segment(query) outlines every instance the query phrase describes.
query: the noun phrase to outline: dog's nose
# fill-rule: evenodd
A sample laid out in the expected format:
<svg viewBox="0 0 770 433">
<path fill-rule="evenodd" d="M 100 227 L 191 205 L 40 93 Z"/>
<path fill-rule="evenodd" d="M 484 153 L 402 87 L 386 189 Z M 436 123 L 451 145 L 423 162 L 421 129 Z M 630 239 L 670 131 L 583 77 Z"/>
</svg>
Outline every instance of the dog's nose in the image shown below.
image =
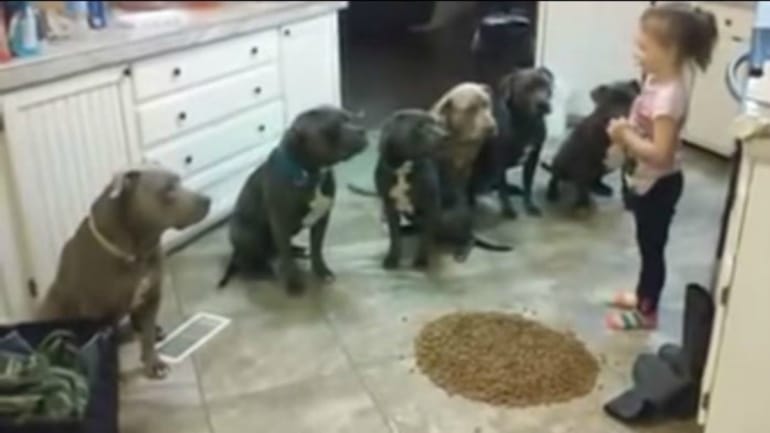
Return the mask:
<svg viewBox="0 0 770 433">
<path fill-rule="evenodd" d="M 543 114 L 549 114 L 551 111 L 551 106 L 549 102 L 547 101 L 542 101 L 537 104 L 537 111 Z"/>
<path fill-rule="evenodd" d="M 209 211 L 211 206 L 211 202 L 212 202 L 211 198 L 207 196 L 201 196 L 200 199 L 200 204 L 201 208 L 203 208 L 206 215 Z"/>
</svg>

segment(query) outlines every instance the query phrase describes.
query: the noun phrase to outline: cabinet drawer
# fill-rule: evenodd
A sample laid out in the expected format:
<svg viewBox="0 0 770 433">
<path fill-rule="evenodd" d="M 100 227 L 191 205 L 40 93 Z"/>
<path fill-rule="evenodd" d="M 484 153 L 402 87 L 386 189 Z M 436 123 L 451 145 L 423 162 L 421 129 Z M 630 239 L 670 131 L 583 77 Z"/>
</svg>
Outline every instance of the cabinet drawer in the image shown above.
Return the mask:
<svg viewBox="0 0 770 433">
<path fill-rule="evenodd" d="M 241 189 L 250 175 L 267 157 L 272 149 L 278 144 L 278 139 L 264 145 L 240 154 L 194 176 L 185 182 L 187 186 L 205 194 L 211 198 L 211 206 L 208 217 L 203 221 L 182 231 L 167 231 L 163 237 L 163 244 L 168 247 L 172 247 L 181 241 L 200 232 L 228 215 L 232 210 Z"/>
<path fill-rule="evenodd" d="M 267 101 L 281 94 L 277 66 L 271 65 L 211 83 L 142 105 L 137 109 L 143 146 L 150 146 L 162 140 L 191 130 L 235 112 Z"/>
<path fill-rule="evenodd" d="M 137 99 L 141 100 L 178 90 L 233 72 L 277 59 L 278 46 L 277 29 L 264 32 L 219 42 L 188 50 L 138 62 L 133 67 L 134 94 Z"/>
<path fill-rule="evenodd" d="M 233 155 L 278 139 L 284 128 L 283 105 L 282 101 L 275 101 L 237 115 L 220 123 L 215 124 L 149 151 L 145 156 L 147 160 L 159 163 L 163 166 L 178 173 L 183 177 L 187 177 L 211 166 Z"/>
</svg>

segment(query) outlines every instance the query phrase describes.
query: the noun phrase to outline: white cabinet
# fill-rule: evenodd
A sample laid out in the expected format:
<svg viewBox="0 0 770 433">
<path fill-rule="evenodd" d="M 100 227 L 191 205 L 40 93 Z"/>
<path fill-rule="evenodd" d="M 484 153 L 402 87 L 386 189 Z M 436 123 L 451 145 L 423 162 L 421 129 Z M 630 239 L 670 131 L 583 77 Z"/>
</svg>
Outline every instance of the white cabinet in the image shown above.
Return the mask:
<svg viewBox="0 0 770 433">
<path fill-rule="evenodd" d="M 339 60 L 339 46 L 337 16 L 332 14 L 285 26 L 280 30 L 280 57 L 286 107 L 286 117 L 288 121 L 304 110 L 322 104 L 340 105 Z"/>
<path fill-rule="evenodd" d="M 706 371 L 702 383 L 704 396 L 700 421 L 705 424 L 705 433 L 765 433 L 770 431 L 770 418 L 766 387 L 770 382 L 770 317 L 767 313 L 767 307 L 770 303 L 770 268 L 767 263 L 770 252 L 770 203 L 767 199 L 767 186 L 770 182 L 770 151 L 770 139 L 752 140 L 745 144 L 733 207 L 730 216 L 725 247 L 718 276 L 717 308 Z"/>
<path fill-rule="evenodd" d="M 734 152 L 734 140 L 728 130 L 733 118 L 738 114 L 739 104 L 729 93 L 725 81 L 725 71 L 730 61 L 748 49 L 747 42 L 750 36 L 753 15 L 751 9 L 730 5 L 720 5 L 713 2 L 699 2 L 699 6 L 714 13 L 717 17 L 719 36 L 713 55 L 712 63 L 707 71 L 698 73 L 693 88 L 690 111 L 684 133 L 684 137 L 687 141 L 716 153 L 727 156 Z"/>
<path fill-rule="evenodd" d="M 0 140 L 0 317 L 7 305 L 15 317 L 25 318 L 32 301 L 27 290 L 28 281 L 33 281 L 39 293 L 48 288 L 54 277 L 61 248 L 87 213 L 90 205 L 116 171 L 143 161 L 155 161 L 180 174 L 186 184 L 212 197 L 212 207 L 207 220 L 183 231 L 169 231 L 163 245 L 170 248 L 223 220 L 231 211 L 243 182 L 277 144 L 288 123 L 299 113 L 320 104 L 340 105 L 338 28 L 336 11 L 310 16 L 298 21 L 285 21 L 214 42 L 145 58 L 126 60 L 123 66 L 86 73 L 1 95 L 5 131 Z"/>
<path fill-rule="evenodd" d="M 537 63 L 547 67 L 555 74 L 563 100 L 554 102 L 557 109 L 565 105 L 566 115 L 585 115 L 594 107 L 589 95 L 592 88 L 600 84 L 616 80 L 638 78 L 640 74 L 632 58 L 633 41 L 641 14 L 650 5 L 650 1 L 630 1 L 626 2 L 612 1 L 539 1 L 537 36 Z"/>
<path fill-rule="evenodd" d="M 25 279 L 33 280 L 39 291 L 47 289 L 55 275 L 60 249 L 86 214 L 95 196 L 99 194 L 115 171 L 128 165 L 132 159 L 130 141 L 134 135 L 126 123 L 124 115 L 124 103 L 130 93 L 130 83 L 122 68 L 113 68 L 83 75 L 6 95 L 3 99 L 3 112 L 6 129 L 5 151 L 10 165 L 17 205 L 18 225 L 25 248 L 19 249 L 27 266 Z"/>
</svg>

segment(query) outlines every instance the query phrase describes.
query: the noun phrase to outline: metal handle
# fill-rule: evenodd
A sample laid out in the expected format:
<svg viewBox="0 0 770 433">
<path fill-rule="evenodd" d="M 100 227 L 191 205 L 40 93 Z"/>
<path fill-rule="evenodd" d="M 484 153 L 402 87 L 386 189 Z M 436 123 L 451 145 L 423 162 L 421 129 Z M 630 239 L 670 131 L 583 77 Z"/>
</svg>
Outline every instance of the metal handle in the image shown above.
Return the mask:
<svg viewBox="0 0 770 433">
<path fill-rule="evenodd" d="M 727 87 L 730 93 L 737 101 L 741 101 L 743 98 L 743 85 L 739 83 L 738 70 L 742 64 L 746 63 L 750 57 L 750 53 L 746 52 L 732 60 L 727 66 L 725 73 L 725 78 Z"/>
</svg>

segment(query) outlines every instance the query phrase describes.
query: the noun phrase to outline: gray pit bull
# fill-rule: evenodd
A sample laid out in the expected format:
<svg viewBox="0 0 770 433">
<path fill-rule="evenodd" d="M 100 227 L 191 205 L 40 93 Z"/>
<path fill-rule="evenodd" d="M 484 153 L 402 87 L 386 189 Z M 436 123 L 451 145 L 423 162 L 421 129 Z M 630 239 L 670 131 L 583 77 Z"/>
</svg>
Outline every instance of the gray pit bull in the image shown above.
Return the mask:
<svg viewBox="0 0 770 433">
<path fill-rule="evenodd" d="M 160 244 L 162 234 L 169 228 L 182 229 L 202 221 L 209 212 L 210 198 L 183 187 L 177 175 L 156 166 L 120 172 L 91 206 L 90 213 L 80 224 L 73 237 L 68 240 L 61 253 L 56 277 L 41 306 L 38 316 L 45 320 L 84 318 L 118 323 L 127 316 L 140 334 L 141 356 L 146 375 L 152 378 L 162 378 L 167 372 L 167 367 L 159 358 L 155 349 L 157 334 L 156 319 L 161 299 L 163 266 Z"/>
<path fill-rule="evenodd" d="M 232 258 L 219 285 L 221 289 L 236 272 L 270 272 L 270 260 L 278 258 L 278 272 L 290 295 L 302 294 L 305 285 L 294 259 L 299 249 L 291 245 L 291 238 L 304 228 L 310 229 L 310 252 L 312 269 L 319 278 L 328 281 L 334 278 L 322 255 L 322 247 L 336 190 L 335 181 L 331 168 L 336 164 L 353 157 L 368 145 L 364 128 L 357 124 L 356 116 L 344 110 L 328 106 L 321 106 L 301 113 L 293 122 L 284 135 L 281 142 L 268 158 L 247 180 L 241 191 L 230 221 L 230 240 L 233 247 Z"/>
<path fill-rule="evenodd" d="M 429 255 L 439 237 L 448 230 L 442 230 L 441 188 L 438 168 L 435 158 L 442 145 L 446 145 L 449 134 L 436 117 L 426 111 L 414 109 L 403 109 L 390 116 L 383 126 L 380 139 L 380 153 L 375 171 L 375 183 L 378 194 L 382 201 L 384 213 L 388 226 L 390 238 L 390 247 L 382 265 L 387 269 L 394 269 L 400 264 L 402 229 L 400 222 L 402 216 L 415 224 L 420 233 L 420 241 L 414 263 L 414 268 L 426 268 L 429 263 Z M 466 242 L 453 242 L 455 257 L 459 260 L 464 260 L 473 244 L 470 227 L 465 231 L 457 230 L 461 233 L 467 233 Z"/>
<path fill-rule="evenodd" d="M 600 85 L 592 90 L 591 97 L 595 105 L 594 110 L 578 124 L 563 142 L 550 165 L 543 163 L 543 167 L 550 171 L 552 176 L 548 184 L 547 197 L 549 201 L 557 201 L 560 195 L 560 184 L 566 182 L 575 184 L 578 194 L 573 208 L 580 209 L 589 208 L 592 202 L 589 192 L 592 190 L 596 193 L 607 195 L 612 193 L 612 189 L 601 182 L 604 175 L 617 168 L 610 155 L 611 145 L 606 129 L 608 123 L 612 118 L 627 116 L 634 101 L 640 91 L 640 84 L 635 80 L 629 80 Z"/>
</svg>

